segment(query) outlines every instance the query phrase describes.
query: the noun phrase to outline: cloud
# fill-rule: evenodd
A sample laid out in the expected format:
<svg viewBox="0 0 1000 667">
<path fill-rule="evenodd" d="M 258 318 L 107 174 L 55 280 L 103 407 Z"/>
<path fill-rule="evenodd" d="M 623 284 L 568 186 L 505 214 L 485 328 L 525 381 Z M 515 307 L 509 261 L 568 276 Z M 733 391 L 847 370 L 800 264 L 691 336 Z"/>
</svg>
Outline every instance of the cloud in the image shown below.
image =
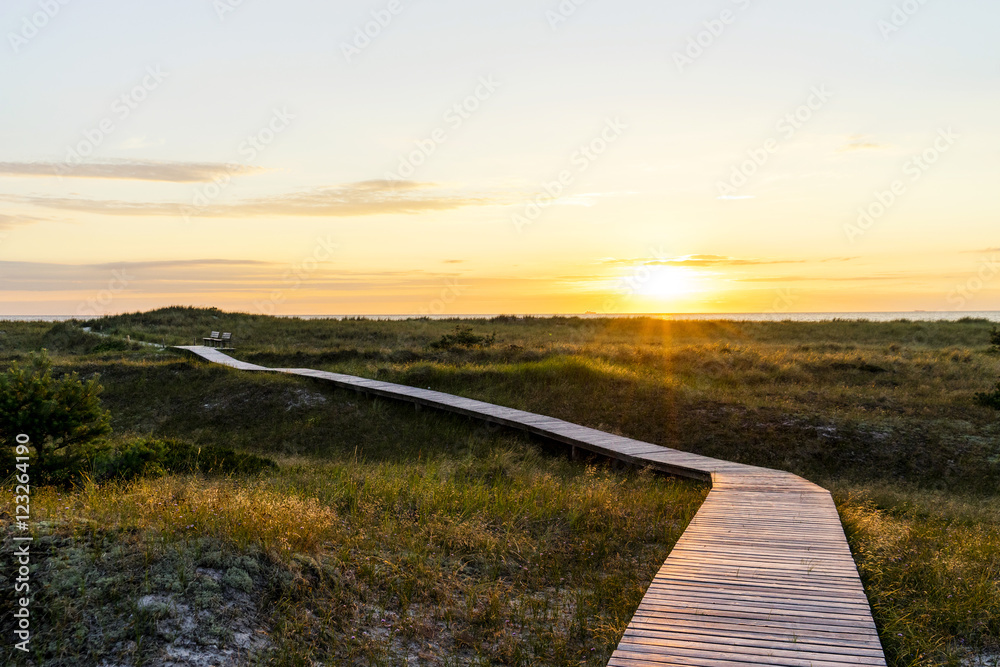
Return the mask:
<svg viewBox="0 0 1000 667">
<path fill-rule="evenodd" d="M 280 266 L 272 263 L 252 260 L 206 259 L 189 260 L 129 261 L 87 264 L 76 264 L 18 261 L 0 261 L 0 276 L 4 291 L 69 291 L 101 289 L 113 278 L 121 279 L 133 284 L 137 279 L 185 284 L 194 291 L 199 291 L 199 284 L 236 276 L 245 281 L 252 282 L 280 272 Z"/>
<path fill-rule="evenodd" d="M 74 266 L 99 269 L 114 269 L 119 268 L 130 269 L 177 268 L 208 266 L 274 266 L 273 262 L 254 260 L 230 259 L 192 259 L 190 260 L 164 260 L 135 262 L 129 261 L 113 263 L 78 265 L 60 265 L 64 266 Z"/>
<path fill-rule="evenodd" d="M 162 146 L 166 144 L 166 140 L 162 138 L 156 141 L 153 141 L 149 139 L 148 135 L 132 136 L 119 145 L 122 150 L 133 150 L 157 146 Z"/>
<path fill-rule="evenodd" d="M 710 254 L 696 254 L 667 259 L 613 259 L 605 260 L 605 263 L 634 265 L 661 266 L 678 266 L 701 267 L 763 265 L 798 263 L 803 263 L 807 260 L 780 260 L 746 259 Z"/>
<path fill-rule="evenodd" d="M 433 190 L 433 184 L 408 181 L 364 181 L 343 185 L 246 200 L 233 203 L 210 203 L 200 206 L 185 203 L 135 202 L 116 200 L 99 200 L 41 196 L 5 196 L 6 200 L 48 208 L 109 215 L 234 217 L 300 216 L 305 217 L 345 217 L 388 214 L 416 214 L 432 211 L 448 210 L 471 206 L 485 206 L 506 203 L 492 198 L 463 196 Z"/>
<path fill-rule="evenodd" d="M 0 162 L 0 175 L 30 177 L 59 177 L 156 181 L 180 183 L 208 182 L 222 175 L 237 175 L 261 171 L 262 168 L 236 164 L 229 165 L 213 163 L 140 161 L 115 160 L 111 161 L 73 164 L 62 162 Z"/>
<path fill-rule="evenodd" d="M 13 227 L 31 225 L 41 221 L 43 219 L 27 216 L 0 214 L 0 230 L 12 229 Z"/>
<path fill-rule="evenodd" d="M 841 147 L 837 152 L 847 152 L 867 150 L 880 150 L 889 148 L 889 144 L 882 144 L 867 140 L 862 134 L 849 137 L 849 143 Z"/>
<path fill-rule="evenodd" d="M 267 295 L 275 290 L 294 289 L 300 284 L 315 292 L 332 291 L 362 292 L 366 290 L 389 288 L 405 291 L 436 287 L 453 274 L 412 269 L 361 271 L 344 270 L 332 263 L 322 263 L 313 271 L 303 273 L 303 267 L 293 264 L 246 259 L 178 259 L 174 260 L 130 261 L 83 264 L 12 261 L 0 261 L 0 282 L 3 293 L 25 292 L 29 293 L 46 292 L 78 293 L 85 296 L 104 290 L 113 283 L 124 296 L 151 294 L 208 294 L 221 292 L 234 294 Z"/>
<path fill-rule="evenodd" d="M 789 282 L 868 282 L 922 279 L 928 277 L 922 274 L 918 276 L 901 273 L 849 276 L 804 276 L 800 275 L 782 276 L 744 277 L 734 279 L 739 282 L 774 282 L 778 283 Z"/>
<path fill-rule="evenodd" d="M 695 254 L 666 259 L 652 259 L 648 258 L 636 259 L 605 259 L 604 263 L 615 264 L 657 266 L 708 267 L 747 266 L 758 266 L 788 264 L 803 264 L 813 262 L 823 263 L 832 262 L 843 262 L 853 260 L 857 257 L 835 257 L 812 260 L 740 258 L 711 254 Z"/>
<path fill-rule="evenodd" d="M 781 260 L 747 259 L 707 254 L 697 254 L 666 260 L 659 260 L 647 263 L 653 265 L 667 265 L 701 267 L 769 265 L 779 264 L 804 263 L 806 260 Z"/>
</svg>

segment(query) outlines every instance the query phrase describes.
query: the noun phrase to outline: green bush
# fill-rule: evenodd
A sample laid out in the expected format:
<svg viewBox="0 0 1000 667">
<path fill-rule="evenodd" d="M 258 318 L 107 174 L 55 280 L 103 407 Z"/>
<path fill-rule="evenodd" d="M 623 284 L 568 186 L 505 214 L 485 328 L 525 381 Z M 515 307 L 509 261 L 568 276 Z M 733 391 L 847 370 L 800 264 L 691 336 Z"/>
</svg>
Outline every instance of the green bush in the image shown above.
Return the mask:
<svg viewBox="0 0 1000 667">
<path fill-rule="evenodd" d="M 210 445 L 200 447 L 183 441 L 168 440 L 166 457 L 164 461 L 164 468 L 169 472 L 188 473 L 197 472 L 214 475 L 230 475 L 234 474 L 249 475 L 277 469 L 277 464 L 272 460 L 252 454 L 237 452 L 232 449 Z"/>
<path fill-rule="evenodd" d="M 991 339 L 992 350 L 996 352 L 1000 352 L 1000 328 L 994 326 L 991 331 L 990 335 Z"/>
<path fill-rule="evenodd" d="M 27 366 L 23 368 L 15 361 L 6 373 L 0 374 L 0 438 L 11 444 L 18 434 L 27 434 L 36 456 L 31 463 L 33 472 L 43 481 L 48 477 L 61 478 L 67 471 L 77 467 L 87 446 L 111 432 L 109 413 L 102 408 L 99 395 L 103 389 L 96 375 L 85 382 L 80 380 L 76 373 L 57 379 L 53 377 L 51 361 L 45 350 L 28 356 Z"/>
<path fill-rule="evenodd" d="M 431 343 L 431 347 L 437 349 L 450 349 L 456 347 L 463 347 L 467 348 L 478 347 L 490 347 L 496 342 L 496 334 L 484 335 L 475 334 L 471 326 L 456 325 L 452 334 L 445 334 L 437 341 Z"/>
<path fill-rule="evenodd" d="M 158 476 L 170 473 L 200 473 L 210 475 L 247 475 L 277 469 L 278 465 L 269 459 L 216 446 L 197 446 L 183 441 L 170 439 L 140 438 L 100 448 L 92 453 L 90 466 L 92 479 L 99 482 L 109 480 L 127 480 L 145 476 Z"/>
<path fill-rule="evenodd" d="M 142 439 L 102 448 L 93 453 L 91 461 L 91 478 L 95 481 L 100 482 L 112 479 L 127 480 L 145 476 L 160 476 L 166 473 L 163 463 L 166 457 L 167 445 L 162 441 L 150 439 Z"/>
</svg>

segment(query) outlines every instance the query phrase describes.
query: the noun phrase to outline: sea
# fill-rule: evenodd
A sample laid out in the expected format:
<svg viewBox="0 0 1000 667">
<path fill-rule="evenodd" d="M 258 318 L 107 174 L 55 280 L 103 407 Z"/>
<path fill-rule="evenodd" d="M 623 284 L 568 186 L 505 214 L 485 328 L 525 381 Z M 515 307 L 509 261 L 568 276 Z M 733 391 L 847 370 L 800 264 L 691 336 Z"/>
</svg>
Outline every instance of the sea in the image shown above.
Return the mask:
<svg viewBox="0 0 1000 667">
<path fill-rule="evenodd" d="M 956 321 L 965 318 L 984 319 L 993 322 L 1000 322 L 1000 311 L 918 311 L 891 312 L 827 312 L 779 313 L 773 312 L 751 313 L 622 313 L 610 314 L 588 313 L 581 314 L 569 313 L 537 314 L 520 315 L 540 318 L 555 317 L 577 317 L 587 319 L 614 318 L 634 318 L 645 317 L 672 320 L 783 321 L 814 322 L 841 320 L 860 320 L 874 322 L 885 322 L 901 320 L 912 321 Z M 393 321 L 424 317 L 437 320 L 470 320 L 489 319 L 502 314 L 442 314 L 438 315 L 398 314 L 343 315 L 333 314 L 303 314 L 299 315 L 276 315 L 282 317 L 312 320 L 321 319 L 341 320 L 351 318 Z M 58 322 L 80 317 L 70 315 L 0 315 L 0 321 L 37 321 Z"/>
</svg>

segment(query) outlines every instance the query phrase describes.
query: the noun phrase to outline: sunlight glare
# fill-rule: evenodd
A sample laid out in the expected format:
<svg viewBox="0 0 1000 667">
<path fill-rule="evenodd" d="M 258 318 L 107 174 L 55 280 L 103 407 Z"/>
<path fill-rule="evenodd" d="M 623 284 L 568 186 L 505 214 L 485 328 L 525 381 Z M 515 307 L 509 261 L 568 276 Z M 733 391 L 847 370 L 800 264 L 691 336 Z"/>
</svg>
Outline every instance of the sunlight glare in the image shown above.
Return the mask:
<svg viewBox="0 0 1000 667">
<path fill-rule="evenodd" d="M 633 278 L 636 284 L 635 293 L 639 295 L 663 299 L 675 298 L 689 295 L 696 290 L 692 272 L 688 269 L 671 266 L 650 266 L 639 269 Z"/>
</svg>

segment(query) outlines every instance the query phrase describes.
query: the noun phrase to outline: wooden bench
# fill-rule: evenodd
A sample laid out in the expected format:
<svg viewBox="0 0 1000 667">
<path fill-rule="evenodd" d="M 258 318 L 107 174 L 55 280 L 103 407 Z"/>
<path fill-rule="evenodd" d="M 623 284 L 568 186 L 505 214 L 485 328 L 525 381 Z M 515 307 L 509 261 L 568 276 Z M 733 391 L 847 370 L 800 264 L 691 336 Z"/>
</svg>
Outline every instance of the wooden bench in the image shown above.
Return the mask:
<svg viewBox="0 0 1000 667">
<path fill-rule="evenodd" d="M 212 331 L 210 337 L 202 338 L 206 347 L 217 347 L 223 349 L 231 349 L 232 335 L 230 332 L 221 333 L 217 331 Z"/>
</svg>

